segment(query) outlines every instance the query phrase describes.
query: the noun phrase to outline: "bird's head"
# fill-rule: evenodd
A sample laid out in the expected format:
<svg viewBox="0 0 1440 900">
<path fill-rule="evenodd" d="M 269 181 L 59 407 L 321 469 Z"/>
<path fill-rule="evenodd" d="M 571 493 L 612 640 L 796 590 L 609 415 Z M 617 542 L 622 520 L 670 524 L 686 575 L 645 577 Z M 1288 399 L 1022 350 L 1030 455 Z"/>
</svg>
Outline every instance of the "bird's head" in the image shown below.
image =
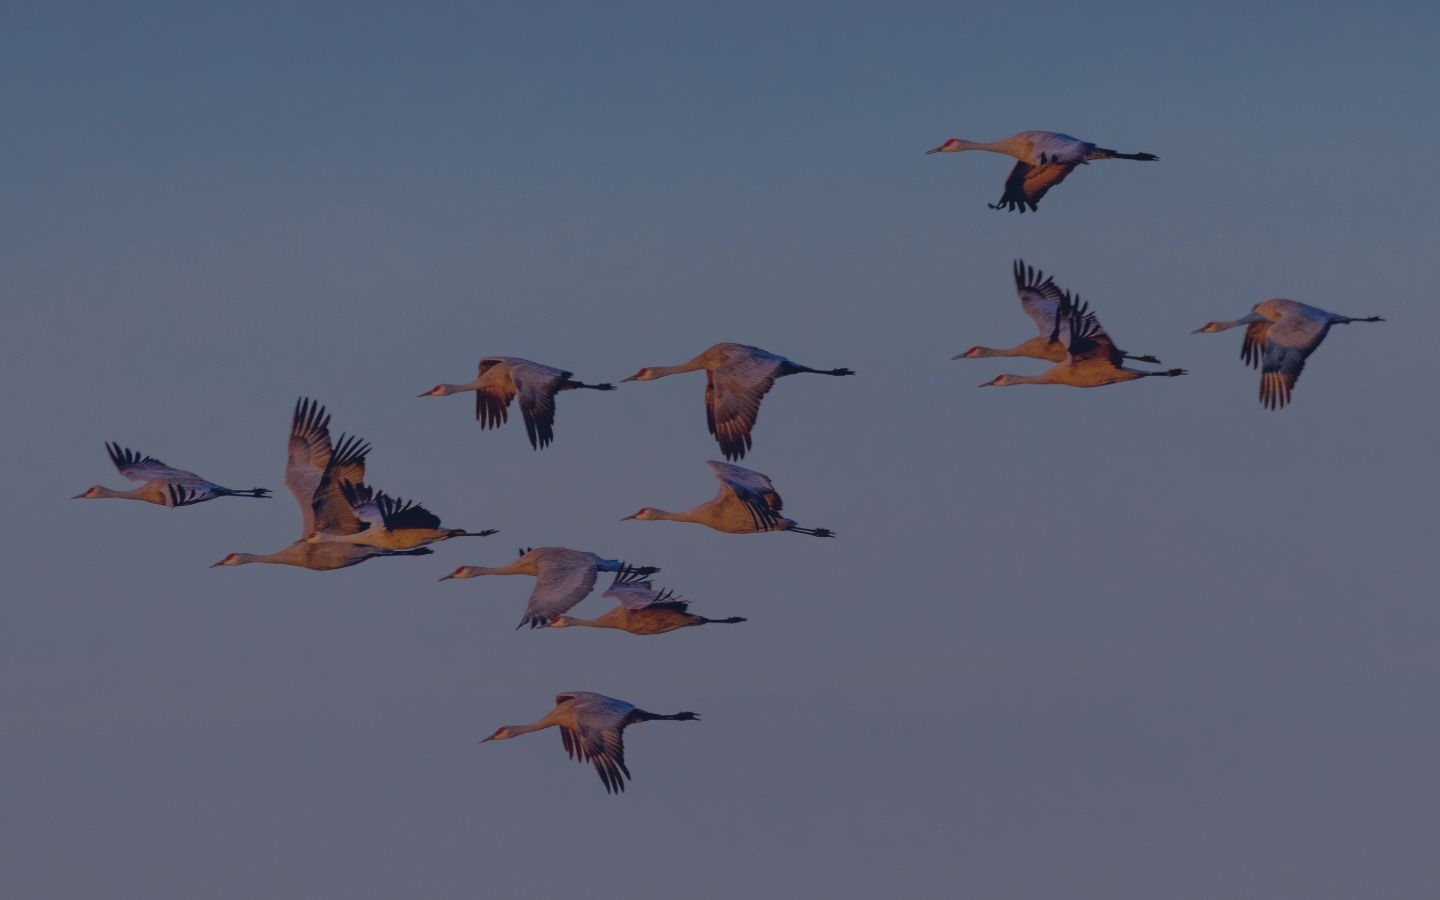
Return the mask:
<svg viewBox="0 0 1440 900">
<path fill-rule="evenodd" d="M 74 496 L 70 499 L 96 499 L 103 496 L 103 487 L 96 485 L 89 488 L 80 494 Z"/>
<path fill-rule="evenodd" d="M 446 396 L 449 392 L 444 384 L 438 384 L 431 389 L 416 396 L 419 397 Z"/>
<path fill-rule="evenodd" d="M 449 574 L 439 579 L 440 581 L 451 580 L 461 580 L 475 577 L 478 573 L 478 567 L 470 566 L 460 566 Z"/>
<path fill-rule="evenodd" d="M 979 387 L 996 386 L 1010 386 L 1019 383 L 1013 376 L 1006 374 L 1000 374 L 990 381 L 980 384 Z"/>
<path fill-rule="evenodd" d="M 653 380 L 656 376 L 652 369 L 648 368 L 641 368 L 637 373 L 629 377 L 622 379 L 621 383 L 636 381 L 646 381 Z"/>
<path fill-rule="evenodd" d="M 658 512 L 655 508 L 649 507 L 644 507 L 635 513 L 625 517 L 620 521 L 633 520 L 640 520 L 645 521 L 650 520 L 654 520 L 658 518 Z"/>
<path fill-rule="evenodd" d="M 490 735 L 482 740 L 481 743 L 499 740 L 509 739 L 515 735 L 513 729 L 509 726 L 502 726 Z"/>
<path fill-rule="evenodd" d="M 235 566 L 250 562 L 253 558 L 252 554 L 240 553 L 230 553 L 226 557 L 210 566 L 211 568 L 218 567 L 226 567 Z"/>
<path fill-rule="evenodd" d="M 974 346 L 962 353 L 952 357 L 952 360 L 981 358 L 985 355 L 982 347 Z"/>
<path fill-rule="evenodd" d="M 951 139 L 947 140 L 939 146 L 931 150 L 927 151 L 927 155 L 938 153 L 955 152 L 965 149 L 964 142 L 958 139 Z"/>
<path fill-rule="evenodd" d="M 1193 331 L 1192 334 L 1203 334 L 1216 333 L 1224 330 L 1228 327 L 1226 323 L 1214 322 L 1209 322 L 1200 328 Z"/>
</svg>

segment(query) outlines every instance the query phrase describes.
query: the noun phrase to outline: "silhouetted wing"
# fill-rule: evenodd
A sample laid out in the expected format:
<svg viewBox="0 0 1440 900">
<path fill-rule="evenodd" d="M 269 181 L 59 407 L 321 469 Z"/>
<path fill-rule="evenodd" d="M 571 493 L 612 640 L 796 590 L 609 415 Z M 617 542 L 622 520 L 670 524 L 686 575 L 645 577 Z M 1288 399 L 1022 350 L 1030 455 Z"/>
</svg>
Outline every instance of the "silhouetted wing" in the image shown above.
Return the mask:
<svg viewBox="0 0 1440 900">
<path fill-rule="evenodd" d="M 1040 336 L 1051 336 L 1055 329 L 1057 312 L 1064 293 L 1054 282 L 1052 278 L 1017 259 L 1014 263 L 1014 273 L 1016 289 L 1022 308 L 1035 324 Z"/>
<path fill-rule="evenodd" d="M 1052 163 L 1036 166 L 1018 161 L 1006 180 L 1004 192 L 999 202 L 990 206 L 995 209 L 1018 210 L 1023 214 L 1027 209 L 1036 210 L 1038 202 L 1050 188 L 1060 183 L 1075 167 L 1078 163 Z"/>
<path fill-rule="evenodd" d="M 721 496 L 728 492 L 746 507 L 757 529 L 764 530 L 773 530 L 781 526 L 783 501 L 768 477 L 755 471 L 727 463 L 711 460 L 706 463 L 722 484 Z"/>
<path fill-rule="evenodd" d="M 391 531 L 409 529 L 438 530 L 441 525 L 440 519 L 426 508 L 413 501 L 404 501 L 381 492 L 376 499 L 383 518 L 384 527 Z"/>
<path fill-rule="evenodd" d="M 773 386 L 775 378 L 784 362 L 769 353 L 762 356 L 734 355 L 715 371 L 707 373 L 707 399 L 710 426 L 726 459 L 741 459 L 752 445 L 751 433 L 757 419 L 761 401 Z"/>
<path fill-rule="evenodd" d="M 1276 410 L 1288 405 L 1294 385 L 1302 373 L 1309 355 L 1320 345 L 1329 330 L 1329 321 L 1302 315 L 1287 315 L 1270 324 L 1266 335 L 1261 369 L 1260 400 L 1267 409 Z"/>
<path fill-rule="evenodd" d="M 683 613 L 688 607 L 688 602 L 681 599 L 670 590 L 655 590 L 649 578 L 633 568 L 624 567 L 616 576 L 611 585 L 602 596 L 615 601 L 631 610 L 648 609 L 669 609 Z"/>
</svg>

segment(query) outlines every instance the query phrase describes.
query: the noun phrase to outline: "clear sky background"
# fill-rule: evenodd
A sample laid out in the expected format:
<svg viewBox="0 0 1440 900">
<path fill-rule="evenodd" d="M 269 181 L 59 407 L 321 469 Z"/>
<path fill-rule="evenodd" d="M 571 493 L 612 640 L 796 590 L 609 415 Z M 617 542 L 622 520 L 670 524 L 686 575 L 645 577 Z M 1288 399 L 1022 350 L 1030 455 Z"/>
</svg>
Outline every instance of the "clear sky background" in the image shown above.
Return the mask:
<svg viewBox="0 0 1440 900">
<path fill-rule="evenodd" d="M 9 5 L 0 34 L 4 185 L 1 237 L 6 589 L 0 633 L 0 895 L 31 898 L 872 897 L 1431 898 L 1440 884 L 1440 610 L 1435 601 L 1438 104 L 1434 4 L 1034 4 L 1014 5 L 724 4 L 418 5 Z M 467 382 L 483 354 L 524 355 L 599 381 L 682 361 L 720 339 L 754 343 L 817 367 L 852 366 L 855 379 L 786 378 L 765 402 L 748 465 L 773 476 L 795 518 L 841 537 L 726 536 L 693 526 L 618 521 L 644 504 L 682 509 L 713 494 L 699 374 L 560 397 L 556 445 L 535 454 L 519 426 L 481 432 L 469 398 L 414 399 L 436 382 Z M 282 479 L 289 411 L 301 393 L 327 403 L 340 429 L 372 439 L 371 481 L 492 537 L 322 575 L 282 567 L 206 568 L 228 552 L 281 549 L 300 527 Z M 563 545 L 652 565 L 703 614 L 751 619 L 648 639 L 600 631 L 515 632 L 530 579 L 435 583 L 456 564 L 503 564 L 528 545 Z M 1009 281 L 1019 256 L 1092 302 L 1119 343 L 1192 373 L 1098 390 L 975 387 L 997 374 L 1040 372 L 1040 361 L 949 361 L 972 344 L 1007 346 L 1030 336 Z M 478 747 L 497 725 L 532 721 L 569 689 L 598 690 L 658 711 L 697 710 L 704 719 L 629 730 L 630 792 L 607 797 L 592 769 L 567 761 L 554 732 Z M 1388 323 L 1334 329 L 1281 414 L 1262 411 L 1237 333 L 1189 335 L 1277 295 Z M 925 157 L 944 138 L 994 139 L 1027 129 L 1059 130 L 1161 163 L 1096 163 L 1051 192 L 1034 216 L 990 212 L 1011 162 L 989 154 Z M 103 453 L 111 439 L 236 487 L 271 486 L 278 496 L 181 509 L 66 500 L 92 483 L 123 486 Z"/>
</svg>

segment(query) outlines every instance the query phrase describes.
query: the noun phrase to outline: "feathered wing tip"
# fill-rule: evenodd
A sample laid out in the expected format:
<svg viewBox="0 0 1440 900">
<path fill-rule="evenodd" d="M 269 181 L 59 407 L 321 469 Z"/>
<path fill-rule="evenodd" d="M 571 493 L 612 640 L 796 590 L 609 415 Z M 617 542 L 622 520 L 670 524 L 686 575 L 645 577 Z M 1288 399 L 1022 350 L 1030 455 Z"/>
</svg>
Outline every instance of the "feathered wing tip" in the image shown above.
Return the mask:
<svg viewBox="0 0 1440 900">
<path fill-rule="evenodd" d="M 624 586 L 635 584 L 647 584 L 649 575 L 654 571 L 642 571 L 642 567 L 634 567 L 622 562 L 612 582 L 611 587 Z"/>
</svg>

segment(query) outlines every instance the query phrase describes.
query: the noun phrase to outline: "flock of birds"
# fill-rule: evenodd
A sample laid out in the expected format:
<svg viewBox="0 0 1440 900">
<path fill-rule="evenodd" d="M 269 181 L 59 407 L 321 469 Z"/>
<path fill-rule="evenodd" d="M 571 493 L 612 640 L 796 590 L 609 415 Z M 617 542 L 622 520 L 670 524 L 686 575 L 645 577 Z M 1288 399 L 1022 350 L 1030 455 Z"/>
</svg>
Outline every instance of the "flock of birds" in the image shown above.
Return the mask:
<svg viewBox="0 0 1440 900">
<path fill-rule="evenodd" d="M 284 479 L 301 510 L 300 537 L 281 549 L 267 554 L 232 552 L 211 567 L 264 563 L 326 571 L 350 567 L 375 557 L 431 555 L 430 545 L 458 537 L 484 537 L 498 532 L 442 527 L 440 518 L 420 504 L 377 490 L 367 481 L 368 442 L 346 433 L 332 440 L 329 413 L 315 400 L 300 398 L 292 412 Z M 855 375 L 849 368 L 816 369 L 753 346 L 720 342 L 681 365 L 645 367 L 621 382 L 651 381 L 672 375 L 704 370 L 707 425 L 726 460 L 706 463 L 720 485 L 715 497 L 680 513 L 646 506 L 624 520 L 689 522 L 730 534 L 790 532 L 823 538 L 835 537 L 828 528 L 804 527 L 783 514 L 783 501 L 767 475 L 734 464 L 749 452 L 761 402 L 778 378 L 803 373 L 837 376 Z M 689 612 L 689 603 L 668 589 L 656 589 L 650 577 L 660 570 L 561 547 L 524 549 L 505 567 L 459 566 L 441 581 L 492 575 L 528 575 L 536 579 L 518 627 L 590 627 L 654 636 L 687 627 L 744 622 L 742 617 L 711 619 Z M 1155 356 L 1131 354 L 1117 347 L 1089 305 L 1041 272 L 1017 259 L 1012 270 L 1020 305 L 1038 334 L 1006 350 L 975 346 L 953 358 L 1025 357 L 1049 361 L 1053 366 L 1038 375 L 1000 374 L 980 387 L 1052 383 L 1087 388 L 1151 377 L 1177 377 L 1184 369 L 1136 369 L 1125 361 L 1160 365 Z M 1260 401 L 1269 410 L 1286 406 L 1306 362 L 1334 324 L 1383 321 L 1378 317 L 1354 318 L 1285 299 L 1270 299 L 1235 321 L 1210 322 L 1194 333 L 1214 333 L 1243 326 L 1242 360 L 1261 370 Z M 695 721 L 695 713 L 658 714 L 598 693 L 575 691 L 557 694 L 554 708 L 532 724 L 501 726 L 482 742 L 503 740 L 551 727 L 559 728 L 567 755 L 595 767 L 608 793 L 622 792 L 629 777 L 622 736 L 628 725 L 655 720 Z M 574 381 L 572 372 L 520 358 L 495 356 L 481 359 L 475 380 L 465 384 L 438 384 L 420 398 L 474 392 L 476 419 L 485 430 L 502 427 L 516 398 L 530 444 L 538 451 L 553 443 L 556 394 L 577 389 L 613 391 L 615 384 Z M 929 153 L 983 150 L 1016 158 L 996 210 L 1035 211 L 1041 198 L 1078 166 L 1105 159 L 1158 160 L 1152 153 L 1123 154 L 1055 132 L 1029 132 L 989 143 L 950 139 Z M 233 489 L 110 442 L 105 445 L 118 473 L 139 486 L 127 491 L 93 486 L 74 499 L 121 498 L 177 509 L 224 497 L 266 498 L 266 488 Z M 596 619 L 566 615 L 594 591 L 600 572 L 614 574 L 602 596 L 617 605 Z"/>
</svg>

